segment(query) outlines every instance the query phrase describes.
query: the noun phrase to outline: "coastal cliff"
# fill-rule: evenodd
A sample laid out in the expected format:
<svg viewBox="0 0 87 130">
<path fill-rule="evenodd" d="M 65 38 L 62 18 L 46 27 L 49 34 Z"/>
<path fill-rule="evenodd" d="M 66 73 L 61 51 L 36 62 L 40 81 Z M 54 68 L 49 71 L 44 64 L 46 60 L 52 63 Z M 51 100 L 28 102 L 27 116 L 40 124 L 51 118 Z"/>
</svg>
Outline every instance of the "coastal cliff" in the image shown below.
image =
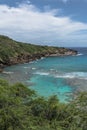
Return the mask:
<svg viewBox="0 0 87 130">
<path fill-rule="evenodd" d="M 43 46 L 30 44 L 18 42 L 6 36 L 0 35 L 0 70 L 1 72 L 3 67 L 16 64 L 21 63 L 29 62 L 34 60 L 39 59 L 42 57 L 53 56 L 61 56 L 76 55 L 77 53 L 78 52 L 74 50 L 61 47 L 55 47 Z"/>
</svg>

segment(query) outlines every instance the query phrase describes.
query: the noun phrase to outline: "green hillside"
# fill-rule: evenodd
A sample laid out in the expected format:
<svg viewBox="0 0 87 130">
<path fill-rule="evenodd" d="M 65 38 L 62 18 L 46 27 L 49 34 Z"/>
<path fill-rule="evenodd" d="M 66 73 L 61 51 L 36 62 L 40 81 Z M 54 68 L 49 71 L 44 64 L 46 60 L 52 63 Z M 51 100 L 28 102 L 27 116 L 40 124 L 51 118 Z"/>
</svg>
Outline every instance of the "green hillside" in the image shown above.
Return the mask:
<svg viewBox="0 0 87 130">
<path fill-rule="evenodd" d="M 10 65 L 20 63 L 29 62 L 29 61 L 41 58 L 43 56 L 48 56 L 53 54 L 62 55 L 69 55 L 76 54 L 76 51 L 73 51 L 69 49 L 64 48 L 52 47 L 44 46 L 29 44 L 18 42 L 9 38 L 10 37 L 0 35 L 0 67 L 4 65 Z"/>
</svg>

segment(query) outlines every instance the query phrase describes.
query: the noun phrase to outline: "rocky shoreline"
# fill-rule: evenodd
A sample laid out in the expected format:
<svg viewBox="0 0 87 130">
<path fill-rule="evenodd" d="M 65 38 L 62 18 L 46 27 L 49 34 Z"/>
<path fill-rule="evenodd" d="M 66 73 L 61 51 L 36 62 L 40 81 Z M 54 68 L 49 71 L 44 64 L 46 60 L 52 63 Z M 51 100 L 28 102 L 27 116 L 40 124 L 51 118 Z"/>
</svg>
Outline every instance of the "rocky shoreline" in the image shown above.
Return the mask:
<svg viewBox="0 0 87 130">
<path fill-rule="evenodd" d="M 8 60 L 4 62 L 0 63 L 0 72 L 2 72 L 5 67 L 8 66 L 9 66 L 22 63 L 27 63 L 35 60 L 40 59 L 43 57 L 57 56 L 68 56 L 72 55 L 70 56 L 77 55 L 77 51 L 75 51 L 70 49 L 66 52 L 62 53 L 57 52 L 53 53 L 47 53 L 43 54 L 42 52 L 40 55 L 40 53 L 29 55 L 30 54 L 25 54 L 19 55 L 16 57 L 12 57 Z"/>
<path fill-rule="evenodd" d="M 16 64 L 24 63 L 33 61 L 39 59 L 43 57 L 56 56 L 65 56 L 74 55 L 78 54 L 78 52 L 74 50 L 62 47 L 45 46 L 30 44 L 31 43 L 26 43 L 18 42 L 6 36 L 0 35 L 0 72 L 2 72 L 3 68 L 7 66 L 10 66 Z"/>
</svg>

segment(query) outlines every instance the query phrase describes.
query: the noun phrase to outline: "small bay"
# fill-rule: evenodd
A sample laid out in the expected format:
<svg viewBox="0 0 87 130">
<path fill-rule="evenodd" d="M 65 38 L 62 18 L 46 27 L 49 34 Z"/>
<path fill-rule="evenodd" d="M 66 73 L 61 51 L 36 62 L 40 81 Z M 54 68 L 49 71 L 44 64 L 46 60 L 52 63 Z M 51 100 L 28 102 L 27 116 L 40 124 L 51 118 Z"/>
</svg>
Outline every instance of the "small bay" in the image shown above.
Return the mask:
<svg viewBox="0 0 87 130">
<path fill-rule="evenodd" d="M 63 57 L 51 56 L 52 57 L 43 58 L 39 60 L 28 63 L 16 65 L 6 67 L 2 73 L 0 73 L 0 78 L 4 78 L 8 80 L 9 80 L 10 83 L 22 82 L 26 84 L 27 84 L 27 86 L 36 91 L 38 95 L 44 96 L 46 98 L 52 95 L 57 95 L 60 101 L 65 103 L 66 102 L 71 101 L 74 97 L 79 91 L 87 91 L 87 52 L 87 48 L 73 48 L 79 52 L 79 54 L 75 56 L 61 56 Z"/>
</svg>

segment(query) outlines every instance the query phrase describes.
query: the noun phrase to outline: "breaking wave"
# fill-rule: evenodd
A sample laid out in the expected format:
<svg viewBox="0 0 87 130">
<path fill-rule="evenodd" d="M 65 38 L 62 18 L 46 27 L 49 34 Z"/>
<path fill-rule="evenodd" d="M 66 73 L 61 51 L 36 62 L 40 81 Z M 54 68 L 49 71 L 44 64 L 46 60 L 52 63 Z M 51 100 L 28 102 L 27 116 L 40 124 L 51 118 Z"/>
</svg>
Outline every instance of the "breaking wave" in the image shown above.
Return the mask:
<svg viewBox="0 0 87 130">
<path fill-rule="evenodd" d="M 45 72 L 36 72 L 35 74 L 39 75 L 48 76 L 52 76 L 56 78 L 71 78 L 69 79 L 74 78 L 83 79 L 87 80 L 87 72 L 74 72 L 59 74 L 61 73 L 57 73 L 53 72 L 55 73 Z"/>
<path fill-rule="evenodd" d="M 54 76 L 57 78 L 76 78 L 83 79 L 87 79 L 87 73 L 85 72 L 70 72 L 72 73 L 67 73 L 60 75 L 59 76 L 58 74 Z"/>
<path fill-rule="evenodd" d="M 4 74 L 13 74 L 15 72 L 6 71 L 1 72 Z"/>
<path fill-rule="evenodd" d="M 37 72 L 34 74 L 41 75 L 49 75 L 49 73 L 47 72 Z"/>
<path fill-rule="evenodd" d="M 84 54 L 81 53 L 79 53 L 75 56 L 80 56 Z"/>
</svg>

